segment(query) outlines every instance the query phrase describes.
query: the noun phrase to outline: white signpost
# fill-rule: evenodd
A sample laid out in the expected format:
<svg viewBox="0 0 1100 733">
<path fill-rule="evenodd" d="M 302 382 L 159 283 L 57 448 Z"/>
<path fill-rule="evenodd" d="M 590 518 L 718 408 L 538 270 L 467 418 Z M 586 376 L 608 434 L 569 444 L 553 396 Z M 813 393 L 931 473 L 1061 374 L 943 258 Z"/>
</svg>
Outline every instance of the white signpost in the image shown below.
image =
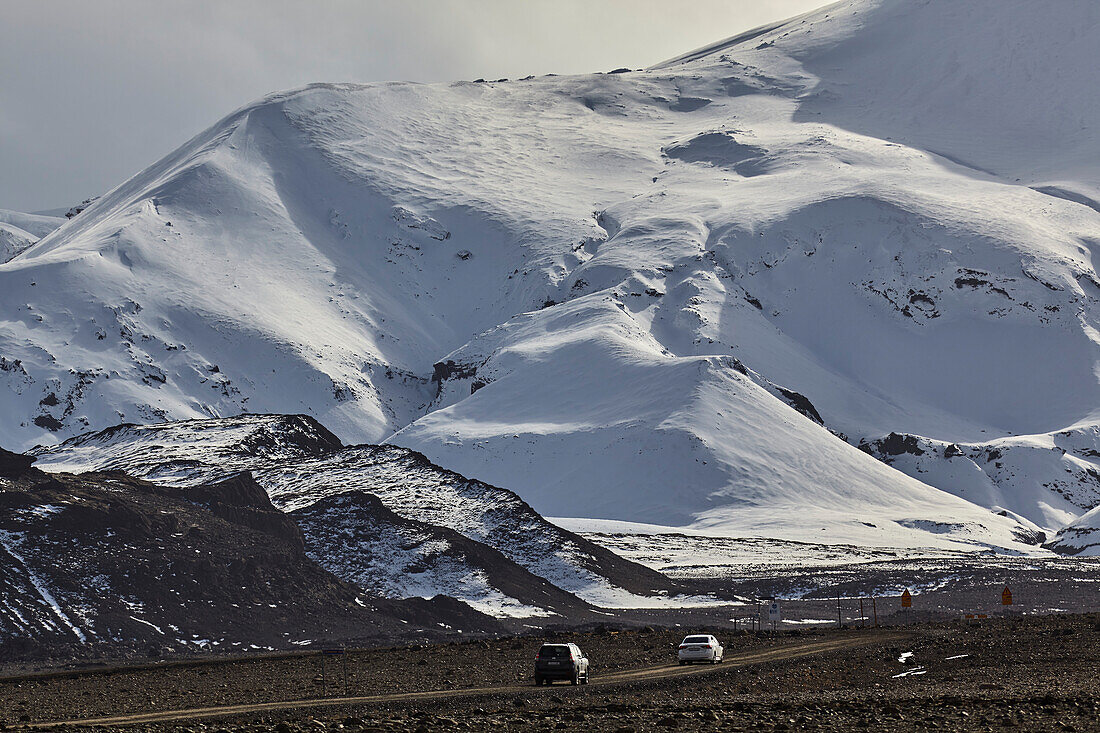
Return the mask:
<svg viewBox="0 0 1100 733">
<path fill-rule="evenodd" d="M 777 625 L 781 618 L 781 610 L 777 601 L 772 601 L 769 606 L 768 611 L 768 616 L 772 626 L 773 634 L 776 630 Z"/>
</svg>

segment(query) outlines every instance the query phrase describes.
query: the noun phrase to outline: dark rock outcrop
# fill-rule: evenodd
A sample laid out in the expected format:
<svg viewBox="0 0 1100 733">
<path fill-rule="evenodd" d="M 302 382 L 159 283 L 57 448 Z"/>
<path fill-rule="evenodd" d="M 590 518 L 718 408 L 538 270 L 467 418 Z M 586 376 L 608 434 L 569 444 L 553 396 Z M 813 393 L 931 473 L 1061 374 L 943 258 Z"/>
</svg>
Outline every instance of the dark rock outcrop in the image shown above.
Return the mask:
<svg viewBox="0 0 1100 733">
<path fill-rule="evenodd" d="M 448 636 L 453 618 L 461 618 L 465 633 L 499 632 L 498 622 L 462 604 L 435 599 L 390 600 L 333 576 L 306 555 L 300 532 L 292 519 L 272 506 L 265 492 L 246 474 L 185 490 L 160 486 L 113 471 L 74 475 L 29 469 L 7 483 L 0 492 L 0 660 L 81 658 L 124 655 L 145 656 L 154 648 L 156 655 L 255 649 L 290 649 L 319 644 L 439 639 Z"/>
<path fill-rule="evenodd" d="M 24 473 L 29 470 L 37 457 L 10 452 L 0 447 L 0 477 L 11 478 L 17 478 Z"/>
</svg>

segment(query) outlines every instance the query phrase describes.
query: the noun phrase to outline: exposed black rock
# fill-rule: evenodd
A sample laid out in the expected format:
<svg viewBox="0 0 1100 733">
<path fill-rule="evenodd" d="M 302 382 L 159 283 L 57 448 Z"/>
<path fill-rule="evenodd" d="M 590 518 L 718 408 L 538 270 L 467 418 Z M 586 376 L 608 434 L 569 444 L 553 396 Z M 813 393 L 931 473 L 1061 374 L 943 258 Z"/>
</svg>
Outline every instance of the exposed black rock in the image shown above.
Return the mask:
<svg viewBox="0 0 1100 733">
<path fill-rule="evenodd" d="M 273 506 L 266 492 L 253 478 L 250 472 L 244 472 L 218 482 L 180 489 L 183 498 L 206 509 L 216 516 L 233 523 L 251 528 L 282 539 L 298 550 L 304 549 L 302 535 L 298 527 L 290 517 Z"/>
<path fill-rule="evenodd" d="M 810 400 L 805 396 L 800 393 L 778 386 L 776 388 L 787 403 L 801 414 L 819 424 L 823 425 L 824 423 L 820 415 Z"/>
<path fill-rule="evenodd" d="M 433 365 L 433 373 L 431 381 L 437 383 L 441 383 L 446 380 L 472 377 L 476 374 L 477 366 L 466 364 L 457 364 L 452 360 L 447 360 Z"/>
<path fill-rule="evenodd" d="M 896 456 L 904 454 L 922 455 L 926 452 L 921 448 L 919 440 L 916 436 L 892 432 L 884 438 L 859 444 L 860 449 L 868 453 L 879 457 L 888 456 Z"/>
<path fill-rule="evenodd" d="M 38 426 L 55 432 L 64 427 L 63 423 L 49 414 L 44 414 L 35 417 L 33 423 Z"/>
<path fill-rule="evenodd" d="M 33 456 L 24 455 L 11 452 L 0 447 L 0 476 L 7 478 L 17 478 L 28 470 L 37 459 Z"/>
</svg>

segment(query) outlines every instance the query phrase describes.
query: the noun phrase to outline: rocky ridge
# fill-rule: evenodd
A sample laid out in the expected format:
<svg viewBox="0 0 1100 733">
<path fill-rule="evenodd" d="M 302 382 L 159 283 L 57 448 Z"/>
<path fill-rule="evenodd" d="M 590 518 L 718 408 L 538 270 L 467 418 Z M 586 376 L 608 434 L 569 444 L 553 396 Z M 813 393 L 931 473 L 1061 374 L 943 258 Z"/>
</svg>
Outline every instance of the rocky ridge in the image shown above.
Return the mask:
<svg viewBox="0 0 1100 733">
<path fill-rule="evenodd" d="M 247 473 L 187 488 L 165 487 L 112 471 L 80 474 L 47 473 L 30 466 L 34 458 L 2 451 L 0 455 L 0 645 L 5 660 L 83 658 L 280 649 L 354 640 L 441 638 L 454 633 L 492 633 L 501 630 L 496 621 L 451 598 L 392 600 L 336 577 L 308 557 L 303 535 L 291 517 L 272 506 L 265 492 Z"/>
<path fill-rule="evenodd" d="M 377 536 L 370 528 L 381 516 L 370 499 L 354 498 L 365 490 L 382 502 L 386 517 L 400 517 L 404 523 L 387 520 L 387 542 L 408 548 L 398 537 L 412 533 L 419 548 L 447 545 L 447 551 L 405 560 L 414 564 L 452 563 L 457 553 L 465 558 L 462 572 L 443 573 L 447 579 L 426 592 L 450 593 L 459 577 L 470 577 L 478 584 L 486 577 L 538 578 L 586 602 L 602 606 L 640 605 L 680 591 L 678 585 L 656 572 L 615 555 L 603 547 L 548 522 L 512 492 L 442 469 L 414 451 L 390 445 L 345 446 L 331 433 L 309 416 L 246 415 L 233 418 L 182 421 L 145 426 L 123 425 L 71 439 L 58 446 L 35 450 L 40 466 L 66 471 L 119 470 L 166 485 L 183 487 L 209 483 L 248 470 L 280 509 L 310 518 L 311 535 L 321 542 L 328 537 L 339 543 L 345 535 Z M 363 556 L 349 548 L 334 555 L 319 549 L 318 554 L 342 578 L 352 580 L 364 573 Z M 410 582 L 399 566 L 375 566 L 390 576 L 381 586 L 396 589 Z M 529 594 L 515 597 L 517 604 L 539 610 L 544 584 L 526 586 Z M 352 506 L 346 515 L 332 511 L 336 499 Z M 484 586 L 483 593 L 492 596 L 504 589 Z M 335 557 L 347 558 L 348 567 L 336 568 Z M 513 592 L 519 592 L 515 580 L 506 583 Z M 564 595 L 556 594 L 555 605 L 565 602 Z M 324 513 L 332 525 L 319 521 Z"/>
</svg>

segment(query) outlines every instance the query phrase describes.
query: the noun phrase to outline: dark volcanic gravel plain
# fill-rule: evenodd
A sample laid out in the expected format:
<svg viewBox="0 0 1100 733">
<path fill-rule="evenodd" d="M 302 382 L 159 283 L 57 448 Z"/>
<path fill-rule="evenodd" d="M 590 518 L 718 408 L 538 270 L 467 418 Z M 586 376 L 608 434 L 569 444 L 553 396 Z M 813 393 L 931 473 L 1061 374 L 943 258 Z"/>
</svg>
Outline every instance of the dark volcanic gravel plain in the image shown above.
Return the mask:
<svg viewBox="0 0 1100 733">
<path fill-rule="evenodd" d="M 717 666 L 679 668 L 673 651 L 686 629 L 601 630 L 567 637 L 578 642 L 593 662 L 592 685 L 534 687 L 530 678 L 532 656 L 546 636 L 348 652 L 348 696 L 372 696 L 369 701 L 322 701 L 321 661 L 325 661 L 326 694 L 344 696 L 342 659 L 314 654 L 192 662 L 6 678 L 0 681 L 0 720 L 15 728 L 94 717 L 216 706 L 299 700 L 273 709 L 238 708 L 213 717 L 184 712 L 168 721 L 107 726 L 140 731 L 321 731 L 549 730 L 572 729 L 620 731 L 667 730 L 969 730 L 1100 731 L 1100 614 L 990 618 L 974 626 L 960 621 L 891 628 L 799 631 L 777 635 L 721 632 L 728 660 Z"/>
</svg>

